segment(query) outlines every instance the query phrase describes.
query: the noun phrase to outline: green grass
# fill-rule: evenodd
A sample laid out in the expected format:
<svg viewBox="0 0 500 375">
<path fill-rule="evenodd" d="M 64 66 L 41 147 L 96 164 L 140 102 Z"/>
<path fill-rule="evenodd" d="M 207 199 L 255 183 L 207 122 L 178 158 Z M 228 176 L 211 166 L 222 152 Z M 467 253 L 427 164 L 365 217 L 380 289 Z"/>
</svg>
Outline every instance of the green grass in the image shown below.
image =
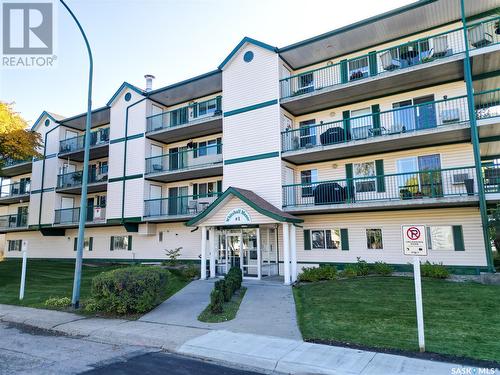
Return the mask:
<svg viewBox="0 0 500 375">
<path fill-rule="evenodd" d="M 377 348 L 388 348 L 409 351 L 418 351 L 418 346 L 413 279 L 400 277 L 367 277 L 307 284 L 294 288 L 294 293 L 299 324 L 304 339 L 346 343 Z M 424 306 L 424 320 L 427 351 L 443 354 L 485 360 L 500 361 L 500 286 L 486 285 L 471 282 L 461 283 L 424 279 L 422 287 Z"/>
<path fill-rule="evenodd" d="M 199 315 L 198 320 L 203 322 L 210 323 L 218 323 L 227 321 L 231 320 L 235 318 L 242 300 L 244 296 L 246 291 L 246 287 L 241 287 L 239 291 L 235 292 L 230 302 L 224 302 L 223 312 L 219 314 L 215 314 L 211 312 L 208 306 L 203 312 Z"/>
<path fill-rule="evenodd" d="M 21 269 L 21 261 L 17 260 L 5 260 L 0 263 L 0 303 L 4 304 L 19 305 L 38 308 L 45 308 L 44 303 L 49 297 L 67 297 L 71 298 L 72 294 L 74 270 L 74 261 L 28 260 L 25 293 L 24 299 L 20 302 L 19 297 L 19 293 Z M 108 263 L 92 263 L 84 262 L 82 272 L 81 293 L 80 293 L 82 304 L 90 295 L 91 283 L 93 277 L 102 272 L 107 271 L 121 267 L 126 267 L 129 265 L 124 265 Z M 165 300 L 189 283 L 190 280 L 186 280 L 179 274 L 170 273 L 168 286 L 161 297 Z"/>
</svg>

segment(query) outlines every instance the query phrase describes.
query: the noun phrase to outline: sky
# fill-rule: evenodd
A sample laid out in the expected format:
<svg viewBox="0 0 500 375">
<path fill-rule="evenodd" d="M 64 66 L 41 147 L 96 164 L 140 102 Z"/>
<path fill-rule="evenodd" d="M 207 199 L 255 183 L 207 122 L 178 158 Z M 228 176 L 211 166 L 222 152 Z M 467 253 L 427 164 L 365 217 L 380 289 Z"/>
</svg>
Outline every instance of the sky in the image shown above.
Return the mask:
<svg viewBox="0 0 500 375">
<path fill-rule="evenodd" d="M 145 83 L 144 74 L 154 74 L 156 78 L 153 83 L 153 88 L 158 88 L 214 70 L 240 41 L 243 37 L 248 36 L 274 46 L 282 47 L 390 10 L 412 2 L 407 0 L 388 0 L 384 1 L 364 0 L 351 1 L 339 0 L 66 0 L 84 28 L 90 42 L 94 59 L 93 109 L 104 106 L 124 80 L 144 89 Z M 72 116 L 86 111 L 88 68 L 88 59 L 83 40 L 74 22 L 59 3 L 55 1 L 55 53 L 57 57 L 57 67 L 42 69 L 0 69 L 0 101 L 13 103 L 14 109 L 31 124 L 36 120 L 43 110 L 66 116 Z"/>
</svg>

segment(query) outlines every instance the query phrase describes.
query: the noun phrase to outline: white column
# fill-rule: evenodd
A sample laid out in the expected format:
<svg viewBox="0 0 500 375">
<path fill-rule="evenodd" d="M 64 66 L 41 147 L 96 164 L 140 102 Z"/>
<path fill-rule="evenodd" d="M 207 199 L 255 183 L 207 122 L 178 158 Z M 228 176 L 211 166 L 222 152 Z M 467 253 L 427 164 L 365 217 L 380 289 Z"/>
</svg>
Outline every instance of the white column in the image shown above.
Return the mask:
<svg viewBox="0 0 500 375">
<path fill-rule="evenodd" d="M 297 281 L 297 260 L 296 239 L 296 229 L 295 225 L 291 224 L 290 227 L 290 242 L 291 264 L 291 281 L 292 283 L 296 281 Z"/>
<path fill-rule="evenodd" d="M 256 231 L 257 251 L 257 256 L 258 274 L 258 278 L 260 281 L 262 274 L 262 264 L 261 247 L 260 232 L 260 228 L 257 228 Z"/>
<path fill-rule="evenodd" d="M 284 223 L 282 224 L 283 228 L 283 251 L 284 255 L 283 259 L 284 263 L 283 265 L 284 269 L 284 284 L 286 285 L 290 285 L 290 242 L 289 229 L 289 225 L 288 223 Z"/>
<path fill-rule="evenodd" d="M 216 245 L 215 236 L 215 230 L 212 226 L 209 231 L 209 243 L 210 263 L 210 277 L 213 278 L 216 276 L 216 250 L 215 243 Z"/>
<path fill-rule="evenodd" d="M 206 259 L 207 261 L 206 252 L 206 243 L 207 245 L 206 236 L 207 230 L 205 226 L 202 226 L 201 229 L 201 272 L 200 270 L 201 277 L 199 277 L 203 280 L 207 279 L 206 268 Z"/>
</svg>

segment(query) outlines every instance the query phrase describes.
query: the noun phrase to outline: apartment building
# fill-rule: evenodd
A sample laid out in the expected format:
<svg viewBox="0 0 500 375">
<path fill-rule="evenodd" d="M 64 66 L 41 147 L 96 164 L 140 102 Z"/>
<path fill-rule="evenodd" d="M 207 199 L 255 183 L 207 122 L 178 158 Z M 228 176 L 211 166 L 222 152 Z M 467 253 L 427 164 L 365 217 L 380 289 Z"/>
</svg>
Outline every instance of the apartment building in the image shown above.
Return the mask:
<svg viewBox="0 0 500 375">
<path fill-rule="evenodd" d="M 302 267 L 326 264 L 344 265 L 362 259 L 370 262 L 383 261 L 404 269 L 411 260 L 403 254 L 402 225 L 425 225 L 428 254 L 422 261 L 441 262 L 460 274 L 492 271 L 487 209 L 500 201 L 500 168 L 494 163 L 500 156 L 500 0 L 465 0 L 463 22 L 460 0 L 424 0 L 280 49 L 245 37 L 212 72 L 153 90 L 153 76 L 147 76 L 145 90 L 124 82 L 104 107 L 93 110 L 84 257 L 88 259 L 165 260 L 165 250 L 181 247 L 181 259 L 201 262 L 202 278 L 224 274 L 231 267 L 241 267 L 245 276 L 262 279 L 281 274 L 287 284 L 295 280 Z M 6 257 L 20 257 L 23 249 L 32 258 L 74 258 L 81 193 L 85 114 L 66 118 L 44 111 L 33 127 L 44 139 L 43 157 L 30 161 L 12 161 L 4 168 L 0 202 L 0 232 L 6 235 Z"/>
</svg>

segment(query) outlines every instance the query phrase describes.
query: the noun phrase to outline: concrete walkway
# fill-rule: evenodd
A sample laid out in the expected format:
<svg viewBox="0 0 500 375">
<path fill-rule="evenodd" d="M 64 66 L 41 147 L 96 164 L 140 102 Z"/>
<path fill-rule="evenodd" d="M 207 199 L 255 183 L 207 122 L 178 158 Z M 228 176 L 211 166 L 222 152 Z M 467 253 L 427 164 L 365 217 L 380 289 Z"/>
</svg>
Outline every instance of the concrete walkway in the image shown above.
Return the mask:
<svg viewBox="0 0 500 375">
<path fill-rule="evenodd" d="M 160 349 L 179 354 L 191 356 L 237 367 L 272 374 L 332 374 L 385 375 L 402 374 L 429 375 L 447 375 L 455 373 L 474 373 L 472 369 L 456 364 L 430 361 L 374 352 L 307 343 L 302 341 L 270 336 L 231 332 L 226 330 L 211 330 L 140 321 L 129 321 L 109 319 L 86 318 L 76 314 L 5 305 L 0 305 L 0 321 L 20 323 L 77 336 L 86 341 Z"/>
<path fill-rule="evenodd" d="M 204 323 L 197 320 L 198 315 L 208 306 L 210 293 L 213 288 L 213 280 L 198 280 L 191 283 L 155 309 L 139 319 L 140 321 L 154 323 L 200 328 L 212 330 L 223 329 L 233 332 L 252 333 L 298 340 L 302 339 L 297 325 L 295 307 L 291 287 L 277 282 L 249 281 L 245 280 L 243 284 L 247 290 L 235 319 L 227 322 L 217 323 Z"/>
</svg>

